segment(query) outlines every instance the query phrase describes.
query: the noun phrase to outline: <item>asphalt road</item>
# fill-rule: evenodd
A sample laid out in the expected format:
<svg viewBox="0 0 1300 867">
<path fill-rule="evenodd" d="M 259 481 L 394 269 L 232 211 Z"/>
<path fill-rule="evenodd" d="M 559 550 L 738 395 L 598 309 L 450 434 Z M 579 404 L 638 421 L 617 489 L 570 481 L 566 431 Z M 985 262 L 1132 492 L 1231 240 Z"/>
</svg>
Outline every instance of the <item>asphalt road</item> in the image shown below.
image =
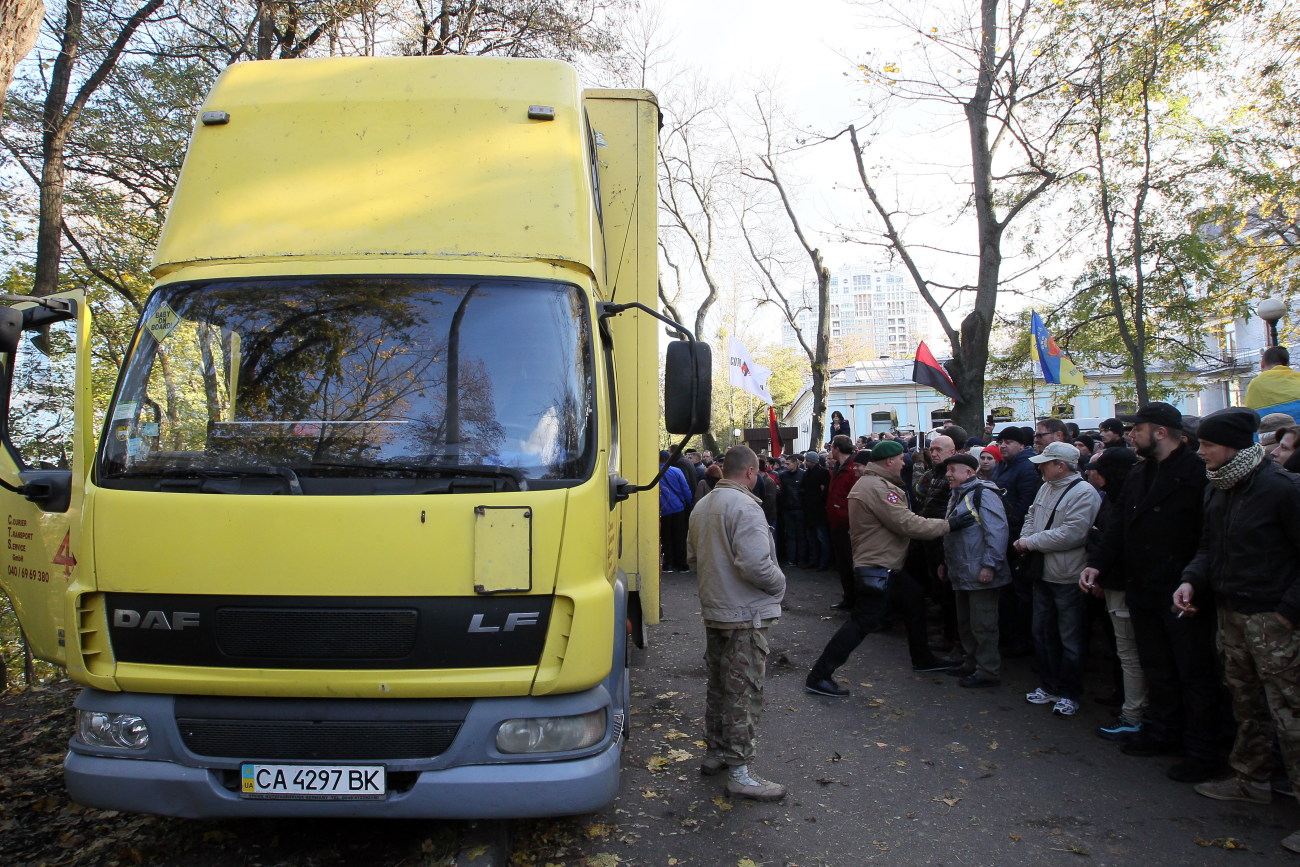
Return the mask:
<svg viewBox="0 0 1300 867">
<path fill-rule="evenodd" d="M 704 673 L 703 635 L 692 575 L 664 575 L 663 620 L 652 632 L 653 646 L 634 675 L 634 707 L 621 793 L 615 805 L 599 814 L 564 821 L 578 843 L 563 854 L 565 864 L 712 865 L 855 865 L 868 863 L 958 865 L 1053 864 L 1300 864 L 1278 841 L 1300 827 L 1300 810 L 1293 799 L 1276 798 L 1270 807 L 1210 801 L 1164 775 L 1173 758 L 1131 758 L 1093 733 L 1114 711 L 1087 699 L 1076 718 L 1060 718 L 1022 698 L 1037 685 L 1028 659 L 1010 660 L 1001 688 L 965 690 L 948 676 L 912 673 L 901 631 L 869 636 L 838 676 L 853 690 L 848 700 L 823 698 L 803 692 L 804 675 L 843 616 L 828 609 L 838 597 L 838 583 L 830 574 L 790 570 L 785 616 L 773 631 L 756 770 L 790 788 L 783 802 L 762 804 L 723 797 L 722 777 L 700 777 Z M 534 825 L 515 835 L 516 853 L 529 850 L 528 838 L 547 825 Z"/>
</svg>

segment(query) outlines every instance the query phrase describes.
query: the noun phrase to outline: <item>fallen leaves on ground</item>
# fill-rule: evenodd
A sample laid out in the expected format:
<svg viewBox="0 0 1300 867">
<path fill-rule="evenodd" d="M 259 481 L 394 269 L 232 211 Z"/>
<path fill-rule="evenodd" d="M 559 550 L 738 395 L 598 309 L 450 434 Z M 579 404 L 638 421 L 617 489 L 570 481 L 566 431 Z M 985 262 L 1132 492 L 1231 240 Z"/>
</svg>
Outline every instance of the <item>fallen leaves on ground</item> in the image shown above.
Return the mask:
<svg viewBox="0 0 1300 867">
<path fill-rule="evenodd" d="M 1196 844 L 1203 847 L 1215 847 L 1227 850 L 1243 849 L 1247 848 L 1239 841 L 1231 837 L 1222 837 L 1207 840 L 1199 838 L 1195 840 Z"/>
</svg>

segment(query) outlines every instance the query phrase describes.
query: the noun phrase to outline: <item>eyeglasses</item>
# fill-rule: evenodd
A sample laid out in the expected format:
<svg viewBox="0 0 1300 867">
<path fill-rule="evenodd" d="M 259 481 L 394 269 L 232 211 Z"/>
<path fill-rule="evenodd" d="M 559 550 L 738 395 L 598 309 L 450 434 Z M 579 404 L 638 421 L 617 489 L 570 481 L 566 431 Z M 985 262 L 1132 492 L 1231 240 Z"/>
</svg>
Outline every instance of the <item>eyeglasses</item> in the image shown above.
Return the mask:
<svg viewBox="0 0 1300 867">
<path fill-rule="evenodd" d="M 1051 434 L 1045 433 L 1035 433 L 1033 437 L 1034 439 L 1038 439 L 1046 437 Z"/>
</svg>

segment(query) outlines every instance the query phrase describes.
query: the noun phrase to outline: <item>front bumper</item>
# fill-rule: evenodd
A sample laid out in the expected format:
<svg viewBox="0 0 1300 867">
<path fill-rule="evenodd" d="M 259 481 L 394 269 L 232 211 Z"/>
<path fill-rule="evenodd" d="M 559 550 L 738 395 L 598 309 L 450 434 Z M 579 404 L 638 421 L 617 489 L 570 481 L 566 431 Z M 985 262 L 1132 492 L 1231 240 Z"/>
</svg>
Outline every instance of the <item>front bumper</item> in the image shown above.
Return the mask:
<svg viewBox="0 0 1300 867">
<path fill-rule="evenodd" d="M 612 743 L 602 753 L 582 759 L 526 764 L 465 766 L 421 773 L 409 791 L 392 793 L 380 801 L 310 801 L 246 799 L 220 785 L 220 773 L 167 762 L 111 758 L 68 753 L 65 763 L 65 779 L 72 798 L 83 806 L 193 818 L 263 817 L 445 818 L 449 819 L 520 818 L 580 814 L 597 810 L 612 802 L 618 791 L 620 748 Z"/>
<path fill-rule="evenodd" d="M 132 753 L 90 748 L 74 736 L 64 763 L 65 782 L 73 800 L 87 807 L 193 818 L 257 817 L 516 818 L 582 814 L 602 808 L 614 799 L 618 790 L 624 711 L 621 669 L 604 684 L 579 693 L 557 696 L 478 699 L 459 703 L 463 721 L 451 745 L 437 756 L 368 760 L 363 752 L 346 759 L 276 759 L 285 764 L 383 764 L 389 771 L 390 788 L 382 800 L 286 800 L 242 797 L 232 781 L 243 761 L 264 761 L 255 755 L 213 757 L 194 753 L 186 745 L 177 722 L 176 696 L 84 690 L 77 700 L 78 708 L 134 713 L 147 719 L 152 736 L 147 749 Z M 495 751 L 495 731 L 502 720 L 518 717 L 573 715 L 604 707 L 608 710 L 607 732 L 601 742 L 579 753 L 538 756 L 507 756 Z M 257 719 L 269 709 L 265 699 L 205 698 L 209 712 L 235 719 Z M 339 710 L 327 700 L 295 700 L 269 706 L 282 715 L 286 707 L 304 719 L 327 718 Z M 448 716 L 448 706 L 436 700 L 407 700 L 388 707 L 388 714 Z M 375 702 L 374 715 L 382 716 L 385 708 Z"/>
</svg>

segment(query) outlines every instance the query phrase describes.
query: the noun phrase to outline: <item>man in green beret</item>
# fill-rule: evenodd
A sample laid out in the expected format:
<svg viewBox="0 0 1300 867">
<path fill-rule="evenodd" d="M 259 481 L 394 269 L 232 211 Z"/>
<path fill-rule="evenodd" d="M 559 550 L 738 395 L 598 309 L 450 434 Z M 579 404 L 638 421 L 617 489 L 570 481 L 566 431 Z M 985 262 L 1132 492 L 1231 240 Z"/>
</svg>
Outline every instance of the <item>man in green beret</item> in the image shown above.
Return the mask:
<svg viewBox="0 0 1300 867">
<path fill-rule="evenodd" d="M 835 670 L 842 665 L 867 635 L 880 627 L 886 595 L 905 623 L 914 671 L 934 671 L 947 669 L 952 661 L 935 659 L 927 643 L 921 587 L 902 570 L 910 539 L 934 539 L 975 522 L 969 512 L 951 520 L 919 517 L 909 509 L 901 475 L 904 463 L 904 447 L 896 441 L 888 440 L 879 443 L 869 452 L 858 452 L 853 459 L 858 478 L 847 498 L 856 590 L 855 603 L 849 618 L 832 637 L 806 679 L 806 691 L 836 698 L 850 694 L 832 678 Z"/>
</svg>

